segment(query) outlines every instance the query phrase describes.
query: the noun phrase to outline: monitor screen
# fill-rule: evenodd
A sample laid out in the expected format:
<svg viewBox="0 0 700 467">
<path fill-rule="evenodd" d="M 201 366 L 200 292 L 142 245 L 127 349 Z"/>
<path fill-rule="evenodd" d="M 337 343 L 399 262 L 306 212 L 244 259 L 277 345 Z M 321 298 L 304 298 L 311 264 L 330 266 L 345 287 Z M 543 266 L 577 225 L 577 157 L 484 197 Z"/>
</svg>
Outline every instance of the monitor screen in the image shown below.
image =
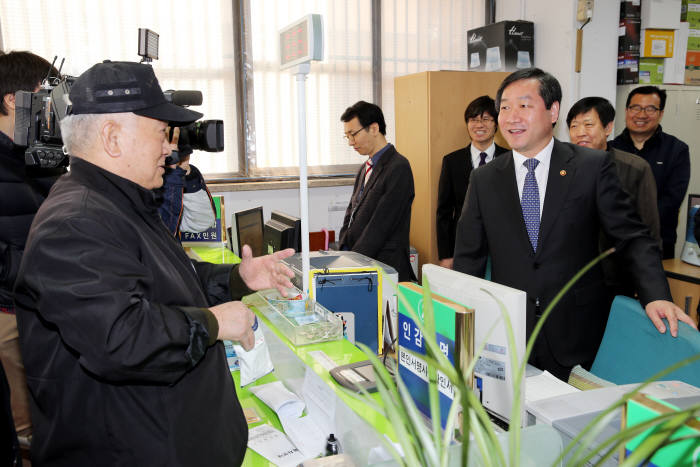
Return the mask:
<svg viewBox="0 0 700 467">
<path fill-rule="evenodd" d="M 301 252 L 301 219 L 278 211 L 271 212 L 271 219 L 265 223 L 264 230 L 264 244 L 267 254 L 287 248 L 292 248 L 297 252 Z"/>
<path fill-rule="evenodd" d="M 234 215 L 232 230 L 232 244 L 234 253 L 240 257 L 243 245 L 248 244 L 251 248 L 253 256 L 260 256 L 266 253 L 263 247 L 263 207 L 257 207 L 248 210 L 237 212 Z"/>
<path fill-rule="evenodd" d="M 430 264 L 425 264 L 422 269 L 423 279 L 428 278 L 431 290 L 435 293 L 474 310 L 474 352 L 484 346 L 474 370 L 474 389 L 481 401 L 484 408 L 501 420 L 509 421 L 513 404 L 514 395 L 513 386 L 514 369 L 511 365 L 510 355 L 513 351 L 519 362 L 524 358 L 526 343 L 526 292 Z M 498 303 L 486 291 L 494 295 L 503 302 L 510 318 L 514 333 L 515 349 L 509 346 L 506 329 Z M 525 399 L 525 377 L 521 382 L 521 420 L 526 424 L 524 397 Z"/>
</svg>

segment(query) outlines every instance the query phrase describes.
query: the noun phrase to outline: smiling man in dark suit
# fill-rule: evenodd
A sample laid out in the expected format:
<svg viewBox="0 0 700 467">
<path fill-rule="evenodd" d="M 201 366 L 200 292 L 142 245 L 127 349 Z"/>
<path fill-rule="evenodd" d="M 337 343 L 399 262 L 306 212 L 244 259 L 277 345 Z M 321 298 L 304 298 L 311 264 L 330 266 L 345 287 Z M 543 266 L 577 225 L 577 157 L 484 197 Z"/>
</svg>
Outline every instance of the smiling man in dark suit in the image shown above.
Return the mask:
<svg viewBox="0 0 700 467">
<path fill-rule="evenodd" d="M 622 189 L 610 154 L 558 141 L 553 138 L 553 128 L 558 118 L 561 98 L 561 88 L 554 76 L 533 67 L 513 73 L 504 80 L 497 93 L 498 121 L 503 135 L 513 150 L 473 173 L 462 215 L 458 223 L 454 262 L 454 270 L 482 277 L 489 254 L 492 261 L 492 280 L 527 292 L 527 330 L 529 335 L 543 312 L 563 285 L 587 263 L 598 255 L 598 237 L 602 228 L 627 261 L 629 274 L 634 276 L 646 313 L 660 332 L 667 331 L 662 319 L 667 317 L 671 335 L 677 335 L 678 319 L 694 326 L 690 319 L 669 300 L 671 296 L 661 263 L 660 249 L 634 211 L 629 198 Z M 606 324 L 612 297 L 605 287 L 601 265 L 597 265 L 575 284 L 554 309 L 536 342 L 529 362 L 565 380 L 574 365 L 590 367 L 599 346 Z"/>
<path fill-rule="evenodd" d="M 369 156 L 357 174 L 351 199 L 347 209 L 339 237 L 340 248 L 357 252 L 391 266 L 397 270 L 400 281 L 407 281 L 414 278 L 409 260 L 409 233 L 412 202 L 415 194 L 411 168 L 407 159 L 396 151 L 393 145 L 386 141 L 386 125 L 382 111 L 378 106 L 364 101 L 360 101 L 345 110 L 341 118 L 344 123 L 344 137 L 350 146 L 362 156 Z"/>
<path fill-rule="evenodd" d="M 457 222 L 461 213 L 472 169 L 486 164 L 508 150 L 495 144 L 494 139 L 497 128 L 497 113 L 494 100 L 488 94 L 477 98 L 468 105 L 465 111 L 464 117 L 470 142 L 468 146 L 447 154 L 443 159 L 438 189 L 438 197 L 436 215 L 436 223 L 439 265 L 448 268 L 452 268 L 455 237 Z"/>
</svg>

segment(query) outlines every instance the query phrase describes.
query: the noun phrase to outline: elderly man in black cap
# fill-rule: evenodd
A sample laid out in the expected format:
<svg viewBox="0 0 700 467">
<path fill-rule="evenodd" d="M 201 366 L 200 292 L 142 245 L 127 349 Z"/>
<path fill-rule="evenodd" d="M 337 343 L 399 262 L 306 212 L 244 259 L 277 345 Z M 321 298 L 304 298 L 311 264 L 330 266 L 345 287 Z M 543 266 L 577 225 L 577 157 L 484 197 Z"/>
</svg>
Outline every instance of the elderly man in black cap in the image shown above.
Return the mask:
<svg viewBox="0 0 700 467">
<path fill-rule="evenodd" d="M 278 261 L 292 254 L 292 249 L 256 259 L 246 247 L 239 267 L 192 262 L 159 218 L 152 190 L 162 184 L 165 160 L 170 151 L 165 128 L 190 123 L 202 115 L 166 102 L 151 66 L 127 62 L 106 62 L 91 67 L 75 81 L 70 93 L 71 113 L 60 123 L 65 144 L 71 156 L 71 171 L 59 181 L 35 217 L 16 285 L 16 308 L 34 423 L 32 461 L 38 465 L 139 465 L 218 466 L 241 464 L 247 444 L 247 427 L 228 368 L 221 338 L 239 342 L 247 349 L 253 346 L 253 314 L 237 299 L 253 290 L 275 287 L 284 293 L 292 273 Z"/>
</svg>

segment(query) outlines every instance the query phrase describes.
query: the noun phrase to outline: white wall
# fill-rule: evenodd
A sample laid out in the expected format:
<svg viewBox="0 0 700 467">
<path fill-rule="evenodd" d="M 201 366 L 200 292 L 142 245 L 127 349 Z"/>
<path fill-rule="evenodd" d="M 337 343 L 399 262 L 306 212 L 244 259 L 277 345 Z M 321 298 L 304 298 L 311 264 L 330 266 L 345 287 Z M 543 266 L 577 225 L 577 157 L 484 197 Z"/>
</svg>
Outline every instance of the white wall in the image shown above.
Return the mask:
<svg viewBox="0 0 700 467">
<path fill-rule="evenodd" d="M 570 107 L 581 98 L 595 95 L 604 97 L 614 103 L 616 94 L 617 38 L 619 11 L 619 0 L 595 0 L 592 21 L 583 28 L 582 64 L 581 73 L 575 73 L 576 31 L 580 25 L 576 20 L 576 12 L 577 0 L 499 0 L 497 4 L 496 21 L 524 19 L 535 24 L 535 65 L 555 76 L 559 81 L 562 88 L 562 98 L 559 123 L 555 129 L 555 137 L 568 142 L 568 130 L 565 123 L 565 117 Z"/>
</svg>

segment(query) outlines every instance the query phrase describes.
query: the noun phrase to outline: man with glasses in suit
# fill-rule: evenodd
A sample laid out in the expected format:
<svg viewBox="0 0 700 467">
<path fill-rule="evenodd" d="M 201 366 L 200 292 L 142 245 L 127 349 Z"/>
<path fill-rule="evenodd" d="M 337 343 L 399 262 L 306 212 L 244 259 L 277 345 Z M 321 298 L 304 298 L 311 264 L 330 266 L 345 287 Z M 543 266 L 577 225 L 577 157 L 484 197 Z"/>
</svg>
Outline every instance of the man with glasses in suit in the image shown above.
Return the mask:
<svg viewBox="0 0 700 467">
<path fill-rule="evenodd" d="M 376 105 L 364 101 L 360 101 L 346 109 L 340 118 L 344 123 L 344 137 L 347 142 L 359 155 L 368 157 L 356 176 L 352 196 L 346 211 L 339 237 L 339 245 L 341 249 L 357 252 L 391 266 L 397 270 L 400 282 L 415 279 L 409 260 L 409 233 L 412 202 L 415 196 L 412 172 L 408 160 L 397 151 L 386 139 L 386 125 L 382 110 Z"/>
<path fill-rule="evenodd" d="M 495 144 L 494 140 L 497 129 L 497 113 L 494 100 L 488 94 L 477 98 L 470 102 L 465 111 L 464 117 L 470 142 L 468 146 L 447 154 L 443 159 L 438 188 L 438 197 L 436 215 L 436 223 L 439 265 L 451 269 L 453 264 L 453 257 L 457 222 L 461 213 L 472 170 L 489 162 L 508 150 Z"/>
<path fill-rule="evenodd" d="M 666 91 L 654 86 L 643 86 L 634 89 L 629 93 L 626 103 L 626 129 L 610 143 L 612 147 L 638 155 L 645 159 L 651 166 L 657 186 L 657 198 L 663 248 L 663 259 L 673 258 L 677 238 L 676 233 L 680 207 L 684 199 L 690 179 L 690 165 L 689 146 L 674 136 L 663 132 L 660 122 L 663 116 L 667 96 Z"/>
</svg>

